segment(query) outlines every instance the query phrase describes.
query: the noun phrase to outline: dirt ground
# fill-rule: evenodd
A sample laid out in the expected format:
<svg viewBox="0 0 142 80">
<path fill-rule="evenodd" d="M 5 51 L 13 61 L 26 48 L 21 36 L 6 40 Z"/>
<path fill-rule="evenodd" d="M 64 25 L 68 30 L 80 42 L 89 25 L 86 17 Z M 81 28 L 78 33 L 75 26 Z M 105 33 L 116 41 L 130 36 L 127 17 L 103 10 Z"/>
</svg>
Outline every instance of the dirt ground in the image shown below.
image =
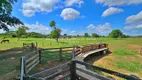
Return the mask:
<svg viewBox="0 0 142 80">
<path fill-rule="evenodd" d="M 25 54 L 25 50 L 21 48 L 13 48 L 8 50 L 2 51 L 0 51 L 0 80 L 15 80 L 17 76 L 18 76 L 20 71 L 19 72 L 20 68 L 20 60 L 21 56 Z"/>
</svg>

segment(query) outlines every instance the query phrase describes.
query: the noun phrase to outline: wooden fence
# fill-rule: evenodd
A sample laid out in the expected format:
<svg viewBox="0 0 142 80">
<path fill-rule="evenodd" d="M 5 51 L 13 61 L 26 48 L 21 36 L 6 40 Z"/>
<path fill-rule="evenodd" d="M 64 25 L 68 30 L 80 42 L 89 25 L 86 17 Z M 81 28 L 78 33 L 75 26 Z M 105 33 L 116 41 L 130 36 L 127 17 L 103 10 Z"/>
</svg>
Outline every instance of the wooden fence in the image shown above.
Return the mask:
<svg viewBox="0 0 142 80">
<path fill-rule="evenodd" d="M 40 49 L 37 50 L 37 49 L 30 53 L 26 54 L 26 55 L 21 57 L 21 67 L 20 80 L 21 80 L 25 79 L 23 78 L 27 76 L 25 75 L 28 75 L 31 70 L 38 64 L 41 64 L 42 63 L 42 59 L 41 59 L 43 54 L 50 54 L 48 52 L 46 53 L 43 52 L 47 50 L 48 51 L 52 50 L 55 51 L 55 50 L 59 51 L 59 60 L 62 61 L 63 57 L 63 53 L 67 51 L 70 51 L 71 56 L 72 54 L 72 52 L 73 48 L 71 47 L 63 47 L 61 48 L 54 48 Z M 70 61 L 72 58 L 72 56 L 69 57 L 71 58 Z M 55 56 L 57 55 L 52 55 Z"/>
<path fill-rule="evenodd" d="M 94 50 L 103 48 L 107 48 L 108 46 L 108 44 L 102 43 L 100 44 L 91 44 L 80 47 L 78 46 L 74 46 L 74 50 L 75 56 L 76 56 L 82 53 L 86 53 L 86 52 Z"/>
<path fill-rule="evenodd" d="M 71 60 L 71 61 L 64 64 L 62 64 L 60 65 L 46 70 L 35 74 L 29 75 L 28 74 L 28 78 L 38 80 L 55 80 L 53 79 L 62 80 L 68 79 L 73 80 L 77 80 L 82 78 L 86 80 L 86 78 L 85 78 L 86 76 L 79 76 L 77 72 L 76 72 L 77 70 L 82 72 L 91 76 L 91 75 L 94 76 L 92 75 L 94 74 L 89 71 L 87 71 L 83 69 L 76 67 L 77 64 L 82 64 L 80 65 L 88 66 L 99 71 L 101 71 L 115 76 L 128 80 L 139 80 L 141 79 L 133 75 L 128 75 L 114 71 L 103 68 L 96 66 L 95 66 L 91 64 L 75 60 Z M 100 77 L 97 79 L 110 80 L 110 78 Z"/>
<path fill-rule="evenodd" d="M 22 56 L 21 61 L 21 67 L 20 80 L 24 80 L 24 78 L 36 65 L 40 63 L 38 62 L 42 61 L 40 59 L 40 55 L 38 54 L 40 54 L 39 50 L 36 50 L 32 52 L 27 54 L 24 56 Z"/>
</svg>

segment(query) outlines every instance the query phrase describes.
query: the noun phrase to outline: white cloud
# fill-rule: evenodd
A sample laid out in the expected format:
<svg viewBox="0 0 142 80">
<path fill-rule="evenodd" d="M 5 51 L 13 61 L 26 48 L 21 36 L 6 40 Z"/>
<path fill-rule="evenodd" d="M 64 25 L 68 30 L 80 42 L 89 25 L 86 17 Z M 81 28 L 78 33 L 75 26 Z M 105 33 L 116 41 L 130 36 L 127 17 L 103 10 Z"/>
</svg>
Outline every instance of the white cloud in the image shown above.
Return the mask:
<svg viewBox="0 0 142 80">
<path fill-rule="evenodd" d="M 29 32 L 36 32 L 44 34 L 46 34 L 50 33 L 51 30 L 46 26 L 41 24 L 37 21 L 36 24 L 25 24 L 25 27 L 26 25 L 29 29 L 28 33 Z"/>
<path fill-rule="evenodd" d="M 124 28 L 125 30 L 129 30 L 138 29 L 142 29 L 142 24 L 138 24 L 140 25 L 136 25 L 126 26 Z"/>
<path fill-rule="evenodd" d="M 102 17 L 110 16 L 111 15 L 125 11 L 122 9 L 117 8 L 113 7 L 111 7 L 109 8 L 103 12 Z"/>
<path fill-rule="evenodd" d="M 64 20 L 72 20 L 78 18 L 80 16 L 80 12 L 79 12 L 76 10 L 72 8 L 66 8 L 63 10 L 62 11 L 60 15 Z"/>
<path fill-rule="evenodd" d="M 103 25 L 97 25 L 95 26 L 94 24 L 90 24 L 88 27 L 87 25 L 88 31 L 89 29 L 88 33 L 92 33 L 96 32 L 96 33 L 105 35 L 111 32 L 112 30 L 110 23 L 107 23 L 107 22 Z"/>
<path fill-rule="evenodd" d="M 83 0 L 66 0 L 65 2 L 65 6 L 69 6 L 78 5 L 80 8 L 81 6 L 84 2 Z"/>
<path fill-rule="evenodd" d="M 76 31 L 71 31 L 71 33 L 76 33 Z"/>
<path fill-rule="evenodd" d="M 127 17 L 125 23 L 128 25 L 124 27 L 124 29 L 132 32 L 134 31 L 137 32 L 135 31 L 141 32 L 142 30 L 142 11 L 138 13 L 138 14 Z"/>
<path fill-rule="evenodd" d="M 37 21 L 36 24 L 29 24 L 25 23 L 25 26 L 29 28 L 28 32 L 36 32 L 44 34 L 46 34 L 50 33 L 51 29 L 50 28 L 46 26 L 41 24 Z M 22 26 L 20 25 L 16 25 L 18 26 L 12 27 L 8 26 L 9 30 L 12 31 L 16 31 L 17 30 L 19 26 Z M 0 30 L 0 33 L 3 33 L 6 32 L 1 29 Z"/>
<path fill-rule="evenodd" d="M 87 26 L 87 29 L 94 29 L 95 28 L 94 24 L 91 24 Z"/>
<path fill-rule="evenodd" d="M 108 33 L 110 33 L 112 31 L 111 26 L 110 24 L 106 22 L 104 25 L 97 25 L 95 29 L 97 30 L 95 31 L 98 31 L 100 33 L 105 33 L 103 34 Z"/>
<path fill-rule="evenodd" d="M 97 4 L 98 3 L 103 4 L 103 5 L 108 6 L 114 6 L 127 5 L 134 4 L 138 4 L 142 3 L 142 0 L 95 0 Z"/>
<path fill-rule="evenodd" d="M 55 8 L 55 4 L 59 1 L 57 0 L 25 0 L 27 1 L 23 2 L 22 7 L 22 13 L 26 16 L 30 17 L 34 15 L 36 11 L 37 12 L 41 12 L 39 11 L 44 12 L 50 12 Z"/>
<path fill-rule="evenodd" d="M 127 17 L 126 22 L 125 23 L 129 24 L 134 23 L 138 24 L 136 23 L 142 23 L 142 11 L 138 13 L 138 14 Z"/>
</svg>

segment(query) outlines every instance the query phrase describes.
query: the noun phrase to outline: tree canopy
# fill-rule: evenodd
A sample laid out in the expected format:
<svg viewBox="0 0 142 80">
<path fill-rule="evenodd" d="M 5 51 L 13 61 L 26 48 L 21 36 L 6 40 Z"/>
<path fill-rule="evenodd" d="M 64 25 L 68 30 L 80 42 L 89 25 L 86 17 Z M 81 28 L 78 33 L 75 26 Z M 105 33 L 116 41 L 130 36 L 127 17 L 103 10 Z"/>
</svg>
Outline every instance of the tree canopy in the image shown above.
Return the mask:
<svg viewBox="0 0 142 80">
<path fill-rule="evenodd" d="M 8 26 L 13 26 L 21 24 L 23 25 L 23 23 L 17 18 L 11 15 L 12 9 L 12 5 L 15 4 L 13 3 L 18 1 L 16 0 L 0 0 L 0 29 L 2 29 L 6 31 L 9 31 Z"/>
<path fill-rule="evenodd" d="M 56 23 L 53 19 L 50 23 L 50 27 L 54 28 L 53 29 L 50 34 L 50 37 L 56 39 L 57 43 L 58 41 L 58 40 L 61 35 L 61 29 L 60 28 L 56 28 Z"/>
<path fill-rule="evenodd" d="M 16 32 L 18 39 L 19 40 L 21 36 L 27 33 L 26 30 L 30 29 L 29 28 L 25 26 L 21 26 L 21 28 L 20 26 Z"/>
<path fill-rule="evenodd" d="M 89 37 L 89 34 L 88 33 L 84 33 L 84 37 Z"/>
<path fill-rule="evenodd" d="M 123 33 L 118 29 L 116 29 L 112 31 L 109 35 L 111 38 L 117 38 L 122 37 Z"/>
<path fill-rule="evenodd" d="M 92 33 L 92 37 L 99 37 L 99 35 L 95 33 Z"/>
</svg>

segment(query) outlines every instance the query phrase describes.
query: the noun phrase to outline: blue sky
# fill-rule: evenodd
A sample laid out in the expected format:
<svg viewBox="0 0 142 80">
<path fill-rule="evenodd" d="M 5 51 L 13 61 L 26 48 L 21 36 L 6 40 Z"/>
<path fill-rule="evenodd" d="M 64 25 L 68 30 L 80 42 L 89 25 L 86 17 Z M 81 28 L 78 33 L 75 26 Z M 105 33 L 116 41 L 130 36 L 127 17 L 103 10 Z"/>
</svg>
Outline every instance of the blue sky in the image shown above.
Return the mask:
<svg viewBox="0 0 142 80">
<path fill-rule="evenodd" d="M 18 0 L 18 2 L 14 4 L 13 9 L 12 15 L 16 16 L 17 17 L 22 21 L 30 28 L 30 32 L 34 31 L 35 32 L 39 32 L 45 34 L 46 34 L 50 33 L 51 29 L 49 26 L 49 22 L 52 20 L 55 20 L 57 24 L 56 26 L 62 29 L 62 34 L 66 33 L 70 35 L 75 35 L 77 34 L 82 35 L 86 32 L 90 34 L 93 33 L 97 33 L 101 35 L 107 35 L 114 29 L 120 29 L 124 34 L 133 35 L 142 35 L 142 0 L 115 0 L 115 3 L 114 0 Z M 18 28 L 9 28 L 12 30 L 16 30 Z"/>
</svg>

